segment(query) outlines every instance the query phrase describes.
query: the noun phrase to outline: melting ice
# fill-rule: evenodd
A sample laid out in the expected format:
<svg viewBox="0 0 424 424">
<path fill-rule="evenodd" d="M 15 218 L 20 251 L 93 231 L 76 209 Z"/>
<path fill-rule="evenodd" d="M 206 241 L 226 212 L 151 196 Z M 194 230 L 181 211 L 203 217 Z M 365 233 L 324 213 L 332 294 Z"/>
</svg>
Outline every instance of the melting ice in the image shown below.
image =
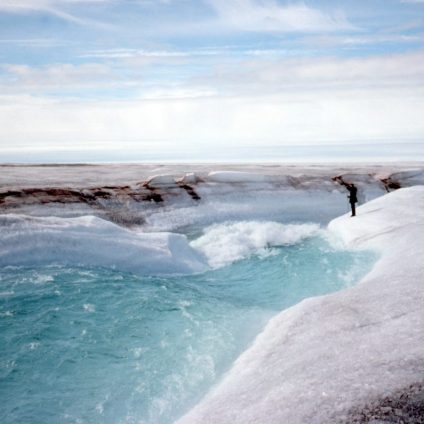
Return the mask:
<svg viewBox="0 0 424 424">
<path fill-rule="evenodd" d="M 95 217 L 63 218 L 31 218 L 20 215 L 2 216 L 1 226 L 4 236 L 0 243 L 0 263 L 5 266 L 1 275 L 0 324 L 2 423 L 33 422 L 171 423 L 198 402 L 229 368 L 233 362 L 249 345 L 273 315 L 307 297 L 324 294 L 350 285 L 363 275 L 372 262 L 370 255 L 334 249 L 326 240 L 324 231 L 315 224 L 282 224 L 277 222 L 255 221 L 226 222 L 209 226 L 189 236 L 171 233 L 141 233 L 124 229 Z"/>
</svg>

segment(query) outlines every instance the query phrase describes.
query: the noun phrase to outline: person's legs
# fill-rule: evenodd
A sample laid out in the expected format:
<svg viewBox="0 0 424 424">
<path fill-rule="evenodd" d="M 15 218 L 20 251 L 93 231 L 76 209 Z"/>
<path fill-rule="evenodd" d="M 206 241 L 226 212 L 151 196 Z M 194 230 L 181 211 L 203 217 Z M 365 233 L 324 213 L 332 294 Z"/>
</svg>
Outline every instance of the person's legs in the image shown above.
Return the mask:
<svg viewBox="0 0 424 424">
<path fill-rule="evenodd" d="M 352 218 L 354 216 L 356 216 L 356 212 L 355 203 L 352 202 L 351 204 L 352 216 L 351 214 Z"/>
</svg>

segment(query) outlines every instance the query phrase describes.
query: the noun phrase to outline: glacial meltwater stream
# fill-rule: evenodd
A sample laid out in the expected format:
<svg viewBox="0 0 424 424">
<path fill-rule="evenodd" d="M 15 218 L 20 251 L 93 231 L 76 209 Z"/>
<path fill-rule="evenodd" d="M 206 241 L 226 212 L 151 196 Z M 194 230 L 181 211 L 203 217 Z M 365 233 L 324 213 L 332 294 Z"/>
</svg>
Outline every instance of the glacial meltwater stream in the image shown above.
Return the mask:
<svg viewBox="0 0 424 424">
<path fill-rule="evenodd" d="M 322 233 L 282 243 L 265 241 L 248 246 L 249 237 L 243 237 L 243 231 L 251 234 L 252 228 L 227 226 L 222 233 L 238 233 L 239 244 L 227 245 L 228 251 L 210 251 L 215 228 L 211 230 L 209 239 L 200 238 L 191 244 L 207 256 L 214 267 L 203 273 L 165 277 L 144 276 L 96 267 L 80 267 L 61 264 L 2 268 L 0 286 L 0 423 L 50 423 L 171 423 L 198 402 L 229 368 L 239 354 L 247 348 L 272 316 L 308 297 L 325 294 L 356 283 L 370 268 L 376 257 L 368 252 L 350 252 L 333 248 Z"/>
</svg>

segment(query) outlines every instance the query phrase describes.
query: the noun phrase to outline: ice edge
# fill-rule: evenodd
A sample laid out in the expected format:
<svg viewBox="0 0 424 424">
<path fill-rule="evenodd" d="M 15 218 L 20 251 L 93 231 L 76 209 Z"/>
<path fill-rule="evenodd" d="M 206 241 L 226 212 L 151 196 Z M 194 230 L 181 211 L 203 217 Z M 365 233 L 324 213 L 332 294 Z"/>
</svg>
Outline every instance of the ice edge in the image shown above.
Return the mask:
<svg viewBox="0 0 424 424">
<path fill-rule="evenodd" d="M 358 215 L 355 219 L 345 215 L 330 222 L 328 229 L 341 238 L 348 248 L 371 249 L 380 252 L 380 257 L 370 272 L 354 287 L 326 296 L 308 299 L 274 317 L 248 350 L 243 353 L 220 383 L 210 391 L 202 401 L 177 422 L 181 424 L 192 423 L 304 423 L 331 423 L 352 422 L 352 413 L 372 402 L 423 380 L 424 350 L 424 322 L 422 280 L 424 249 L 424 185 L 398 190 L 358 207 Z"/>
</svg>

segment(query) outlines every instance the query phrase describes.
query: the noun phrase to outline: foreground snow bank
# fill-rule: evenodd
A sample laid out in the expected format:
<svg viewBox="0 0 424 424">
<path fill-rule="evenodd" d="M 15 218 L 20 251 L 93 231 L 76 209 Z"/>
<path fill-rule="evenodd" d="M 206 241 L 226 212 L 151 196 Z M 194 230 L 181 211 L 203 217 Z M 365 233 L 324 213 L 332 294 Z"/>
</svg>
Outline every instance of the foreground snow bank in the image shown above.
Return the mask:
<svg viewBox="0 0 424 424">
<path fill-rule="evenodd" d="M 363 406 L 371 400 L 387 395 L 424 379 L 424 312 L 423 308 L 424 234 L 424 185 L 399 190 L 372 201 L 358 208 L 358 216 L 353 219 L 345 215 L 331 222 L 328 228 L 349 247 L 378 250 L 381 256 L 371 272 L 356 286 L 335 294 L 306 300 L 273 318 L 249 350 L 240 356 L 221 383 L 177 423 L 244 423 L 334 423 L 349 422 L 350 410 Z"/>
<path fill-rule="evenodd" d="M 66 265 L 98 266 L 147 275 L 191 273 L 205 271 L 208 267 L 199 253 L 190 247 L 185 236 L 171 233 L 148 233 L 138 234 L 118 226 L 112 223 L 93 216 L 86 216 L 74 218 L 60 218 L 54 217 L 38 218 L 21 215 L 0 215 L 0 266 L 14 265 L 19 266 L 27 266 L 57 264 Z"/>
</svg>

